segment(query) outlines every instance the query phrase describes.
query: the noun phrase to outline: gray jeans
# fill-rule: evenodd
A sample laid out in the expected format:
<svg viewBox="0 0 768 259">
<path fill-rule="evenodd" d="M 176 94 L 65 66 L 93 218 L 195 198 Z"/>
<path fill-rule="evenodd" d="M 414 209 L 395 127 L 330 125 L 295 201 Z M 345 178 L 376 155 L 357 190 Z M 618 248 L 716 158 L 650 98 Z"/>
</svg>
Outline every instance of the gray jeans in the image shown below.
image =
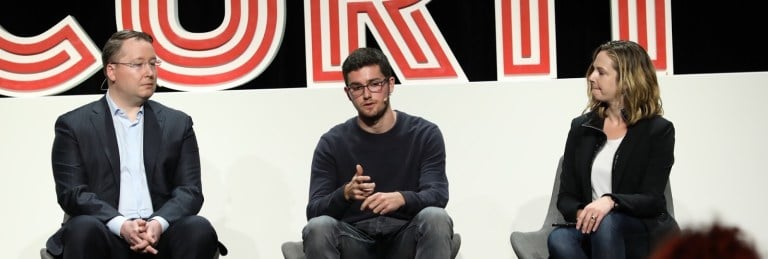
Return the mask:
<svg viewBox="0 0 768 259">
<path fill-rule="evenodd" d="M 449 259 L 451 254 L 451 240 L 453 236 L 453 225 L 452 220 L 444 209 L 436 207 L 428 207 L 423 209 L 410 221 L 382 216 L 364 220 L 351 224 L 337 220 L 329 216 L 320 216 L 310 219 L 302 232 L 303 238 L 304 251 L 307 259 L 316 259 L 347 258 L 351 259 L 384 258 Z"/>
</svg>

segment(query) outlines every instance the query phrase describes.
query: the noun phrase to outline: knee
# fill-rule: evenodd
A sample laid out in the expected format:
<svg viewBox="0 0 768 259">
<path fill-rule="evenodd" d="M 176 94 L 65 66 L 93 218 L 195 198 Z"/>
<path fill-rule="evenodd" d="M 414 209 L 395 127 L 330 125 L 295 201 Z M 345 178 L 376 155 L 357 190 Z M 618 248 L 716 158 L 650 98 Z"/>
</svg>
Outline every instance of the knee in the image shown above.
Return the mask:
<svg viewBox="0 0 768 259">
<path fill-rule="evenodd" d="M 561 246 L 566 243 L 567 243 L 568 237 L 567 233 L 564 229 L 560 228 L 556 228 L 548 235 L 547 240 L 547 244 L 549 248 L 550 251 L 557 250 L 559 249 L 559 246 Z"/>
<path fill-rule="evenodd" d="M 622 215 L 618 213 L 612 212 L 607 214 L 603 217 L 603 218 L 599 226 L 601 228 L 614 229 L 618 228 L 619 225 L 621 221 Z"/>
<path fill-rule="evenodd" d="M 413 221 L 416 225 L 430 229 L 440 229 L 448 231 L 452 229 L 453 225 L 452 220 L 445 210 L 445 209 L 437 207 L 426 207 L 419 212 L 414 218 Z"/>
<path fill-rule="evenodd" d="M 65 225 L 69 226 L 73 228 L 77 228 L 80 230 L 86 231 L 94 228 L 98 228 L 104 224 L 94 216 L 86 215 L 79 215 L 70 218 L 66 221 Z"/>
<path fill-rule="evenodd" d="M 563 228 L 556 228 L 547 236 L 547 246 L 550 253 L 554 258 L 562 258 L 563 255 L 573 255 L 575 250 L 580 249 L 580 241 L 569 229 Z"/>
<path fill-rule="evenodd" d="M 607 213 L 603 218 L 598 227 L 597 231 L 593 233 L 591 239 L 594 242 L 610 242 L 617 238 L 622 238 L 621 228 L 622 220 L 623 215 L 616 213 Z"/>
<path fill-rule="evenodd" d="M 194 242 L 207 243 L 216 242 L 218 238 L 216 233 L 212 225 L 206 218 L 197 215 L 193 215 L 181 219 L 174 224 L 177 229 L 189 230 L 184 232 L 190 242 Z"/>
<path fill-rule="evenodd" d="M 191 228 L 198 229 L 201 231 L 210 231 L 214 230 L 210 222 L 205 218 L 201 216 L 195 215 L 191 216 L 184 217 L 177 222 L 176 224 L 183 227 L 184 228 Z"/>
<path fill-rule="evenodd" d="M 67 230 L 64 234 L 65 239 L 71 241 L 79 240 L 82 241 L 92 240 L 93 238 L 102 237 L 102 233 L 108 232 L 104 223 L 103 223 L 95 217 L 88 215 L 78 215 L 80 216 L 75 216 L 69 219 L 65 224 Z"/>
<path fill-rule="evenodd" d="M 100 220 L 93 216 L 85 215 L 81 215 L 70 218 L 65 224 L 67 227 L 67 229 L 71 229 L 75 231 L 67 231 L 70 232 L 74 232 L 85 233 L 89 235 L 92 235 L 102 231 L 106 230 L 105 225 Z"/>
<path fill-rule="evenodd" d="M 331 233 L 335 232 L 338 226 L 339 221 L 329 216 L 324 215 L 316 217 L 310 219 L 304 228 L 303 233 L 304 237 L 327 233 Z"/>
<path fill-rule="evenodd" d="M 419 212 L 414 218 L 414 220 L 425 222 L 438 222 L 447 223 L 452 225 L 452 221 L 450 217 L 445 210 L 445 209 L 437 207 L 426 207 Z"/>
<path fill-rule="evenodd" d="M 316 251 L 319 249 L 323 249 L 337 242 L 336 236 L 338 235 L 339 227 L 339 221 L 329 216 L 318 216 L 309 220 L 302 232 L 303 246 L 304 244 L 305 251 Z"/>
</svg>

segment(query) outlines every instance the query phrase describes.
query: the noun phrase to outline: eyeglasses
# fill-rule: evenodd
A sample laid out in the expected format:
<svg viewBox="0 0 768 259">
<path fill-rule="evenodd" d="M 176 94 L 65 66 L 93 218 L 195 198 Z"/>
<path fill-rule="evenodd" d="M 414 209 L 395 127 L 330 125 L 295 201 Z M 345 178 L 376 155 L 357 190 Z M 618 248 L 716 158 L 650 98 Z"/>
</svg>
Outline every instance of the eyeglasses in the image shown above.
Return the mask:
<svg viewBox="0 0 768 259">
<path fill-rule="evenodd" d="M 117 64 L 124 65 L 132 69 L 137 70 L 141 69 L 142 68 L 146 65 L 151 69 L 155 69 L 163 63 L 159 60 L 149 60 L 151 61 L 143 62 L 109 62 L 112 64 Z"/>
<path fill-rule="evenodd" d="M 372 81 L 365 85 L 357 83 L 352 83 L 347 86 L 348 91 L 353 97 L 357 97 L 361 96 L 364 92 L 364 88 L 367 88 L 370 92 L 374 93 L 378 93 L 382 91 L 383 87 L 388 84 L 388 80 L 384 79 L 381 79 Z"/>
</svg>

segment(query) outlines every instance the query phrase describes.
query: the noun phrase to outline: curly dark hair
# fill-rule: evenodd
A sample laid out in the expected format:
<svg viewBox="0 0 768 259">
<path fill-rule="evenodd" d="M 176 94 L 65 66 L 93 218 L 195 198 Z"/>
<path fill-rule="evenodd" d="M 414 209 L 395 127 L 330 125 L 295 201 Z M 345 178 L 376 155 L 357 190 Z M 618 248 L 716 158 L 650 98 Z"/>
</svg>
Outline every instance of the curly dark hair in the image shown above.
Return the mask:
<svg viewBox="0 0 768 259">
<path fill-rule="evenodd" d="M 760 257 L 753 243 L 745 237 L 743 232 L 737 227 L 725 226 L 719 223 L 715 223 L 707 228 L 701 229 L 691 229 L 683 230 L 679 235 L 672 237 L 658 247 L 654 252 L 650 258 L 653 259 L 684 259 L 688 258 L 705 259 L 718 259 L 722 258 L 737 259 L 759 259 Z"/>
</svg>

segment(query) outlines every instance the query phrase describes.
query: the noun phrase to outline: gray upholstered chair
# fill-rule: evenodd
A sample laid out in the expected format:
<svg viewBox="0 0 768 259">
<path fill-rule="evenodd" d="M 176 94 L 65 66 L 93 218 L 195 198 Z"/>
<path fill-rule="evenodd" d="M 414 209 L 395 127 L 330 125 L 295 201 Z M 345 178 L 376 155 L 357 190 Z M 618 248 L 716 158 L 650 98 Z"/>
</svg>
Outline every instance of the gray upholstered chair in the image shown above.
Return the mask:
<svg viewBox="0 0 768 259">
<path fill-rule="evenodd" d="M 40 249 L 40 253 L 41 259 L 56 259 L 49 253 L 48 253 L 46 248 L 44 247 Z"/>
<path fill-rule="evenodd" d="M 542 226 L 538 231 L 528 232 L 515 231 L 511 234 L 510 239 L 513 249 L 517 257 L 521 259 L 544 259 L 549 258 L 547 243 L 548 236 L 554 228 L 551 224 L 555 223 L 564 222 L 562 215 L 557 208 L 557 200 L 560 184 L 560 175 L 562 171 L 562 156 L 558 163 L 555 180 L 553 187 L 545 220 Z M 665 197 L 668 211 L 673 218 L 674 216 L 674 210 L 670 184 L 668 183 L 665 190 Z"/>
<path fill-rule="evenodd" d="M 300 241 L 290 241 L 282 243 L 281 248 L 282 252 L 285 259 L 306 259 L 303 249 L 303 243 Z M 455 259 L 458 253 L 461 244 L 461 237 L 458 233 L 454 233 L 451 244 L 451 259 Z"/>
</svg>

